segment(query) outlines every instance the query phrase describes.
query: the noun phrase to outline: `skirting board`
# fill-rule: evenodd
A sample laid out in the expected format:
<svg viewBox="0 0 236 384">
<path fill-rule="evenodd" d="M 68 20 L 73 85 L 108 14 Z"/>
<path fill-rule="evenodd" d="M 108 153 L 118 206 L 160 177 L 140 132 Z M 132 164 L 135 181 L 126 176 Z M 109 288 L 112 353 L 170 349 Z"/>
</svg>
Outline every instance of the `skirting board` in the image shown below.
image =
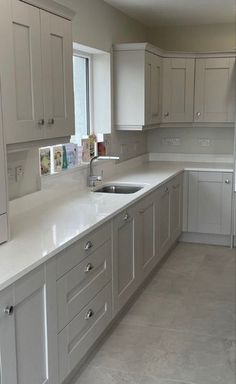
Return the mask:
<svg viewBox="0 0 236 384">
<path fill-rule="evenodd" d="M 227 235 L 204 234 L 198 233 L 193 233 L 183 232 L 179 240 L 180 242 L 195 243 L 225 246 L 231 246 L 231 236 Z"/>
</svg>

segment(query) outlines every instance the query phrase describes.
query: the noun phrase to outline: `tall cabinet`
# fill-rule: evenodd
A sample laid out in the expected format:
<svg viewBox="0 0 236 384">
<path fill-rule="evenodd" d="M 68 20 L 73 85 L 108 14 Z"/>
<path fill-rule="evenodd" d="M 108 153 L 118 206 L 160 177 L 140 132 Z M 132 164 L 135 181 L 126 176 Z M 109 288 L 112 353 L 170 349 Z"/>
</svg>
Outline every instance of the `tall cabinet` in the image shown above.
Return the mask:
<svg viewBox="0 0 236 384">
<path fill-rule="evenodd" d="M 3 119 L 6 143 L 13 144 L 52 138 L 60 138 L 69 136 L 74 133 L 73 113 L 72 44 L 71 21 L 18 0 L 2 0 L 0 7 L 1 57 L 0 61 L 2 76 L 2 91 Z"/>
</svg>

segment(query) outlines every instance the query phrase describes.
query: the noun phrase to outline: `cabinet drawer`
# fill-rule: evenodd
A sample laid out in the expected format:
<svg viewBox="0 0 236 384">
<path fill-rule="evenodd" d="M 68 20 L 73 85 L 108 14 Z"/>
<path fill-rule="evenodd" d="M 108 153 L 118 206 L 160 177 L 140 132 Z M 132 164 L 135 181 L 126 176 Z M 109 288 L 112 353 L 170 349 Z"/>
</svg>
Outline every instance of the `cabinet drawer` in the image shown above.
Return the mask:
<svg viewBox="0 0 236 384">
<path fill-rule="evenodd" d="M 107 223 L 95 231 L 92 232 L 79 241 L 72 245 L 67 249 L 60 253 L 57 259 L 57 279 L 64 275 L 67 272 L 73 268 L 81 262 L 84 258 L 88 256 L 104 243 L 111 237 L 110 232 L 110 223 Z"/>
<path fill-rule="evenodd" d="M 66 377 L 76 366 L 108 325 L 110 323 L 112 316 L 112 307 L 111 303 L 112 291 L 111 284 L 108 284 L 70 323 L 70 324 L 61 331 L 58 336 L 59 360 L 59 370 L 60 382 L 62 382 Z"/>
<path fill-rule="evenodd" d="M 58 313 L 58 331 L 62 330 L 81 310 L 111 279 L 111 243 L 109 240 L 94 252 L 91 254 L 77 266 L 57 281 Z"/>
</svg>

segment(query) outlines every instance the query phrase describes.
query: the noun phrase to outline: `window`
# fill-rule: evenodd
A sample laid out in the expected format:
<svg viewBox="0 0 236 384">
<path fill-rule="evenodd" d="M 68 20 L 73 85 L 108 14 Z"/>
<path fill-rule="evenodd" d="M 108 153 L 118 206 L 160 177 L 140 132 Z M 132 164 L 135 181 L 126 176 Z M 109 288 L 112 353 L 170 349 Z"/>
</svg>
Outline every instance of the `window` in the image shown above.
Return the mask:
<svg viewBox="0 0 236 384">
<path fill-rule="evenodd" d="M 86 136 L 90 134 L 90 57 L 79 53 L 74 53 L 73 58 L 74 85 L 74 96 L 75 118 L 75 135 L 71 137 L 71 142 L 76 143 L 80 145 L 82 137 Z"/>
</svg>

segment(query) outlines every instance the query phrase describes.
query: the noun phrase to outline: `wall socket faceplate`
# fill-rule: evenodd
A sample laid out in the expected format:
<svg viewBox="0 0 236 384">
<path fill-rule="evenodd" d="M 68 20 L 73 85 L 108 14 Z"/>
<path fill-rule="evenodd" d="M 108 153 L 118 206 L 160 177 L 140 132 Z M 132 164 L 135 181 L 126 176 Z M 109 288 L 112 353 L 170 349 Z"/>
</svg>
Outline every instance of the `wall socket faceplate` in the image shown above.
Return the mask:
<svg viewBox="0 0 236 384">
<path fill-rule="evenodd" d="M 173 146 L 177 146 L 181 144 L 181 139 L 178 137 L 165 137 L 163 138 L 162 139 L 162 144 L 164 145 Z"/>
</svg>

